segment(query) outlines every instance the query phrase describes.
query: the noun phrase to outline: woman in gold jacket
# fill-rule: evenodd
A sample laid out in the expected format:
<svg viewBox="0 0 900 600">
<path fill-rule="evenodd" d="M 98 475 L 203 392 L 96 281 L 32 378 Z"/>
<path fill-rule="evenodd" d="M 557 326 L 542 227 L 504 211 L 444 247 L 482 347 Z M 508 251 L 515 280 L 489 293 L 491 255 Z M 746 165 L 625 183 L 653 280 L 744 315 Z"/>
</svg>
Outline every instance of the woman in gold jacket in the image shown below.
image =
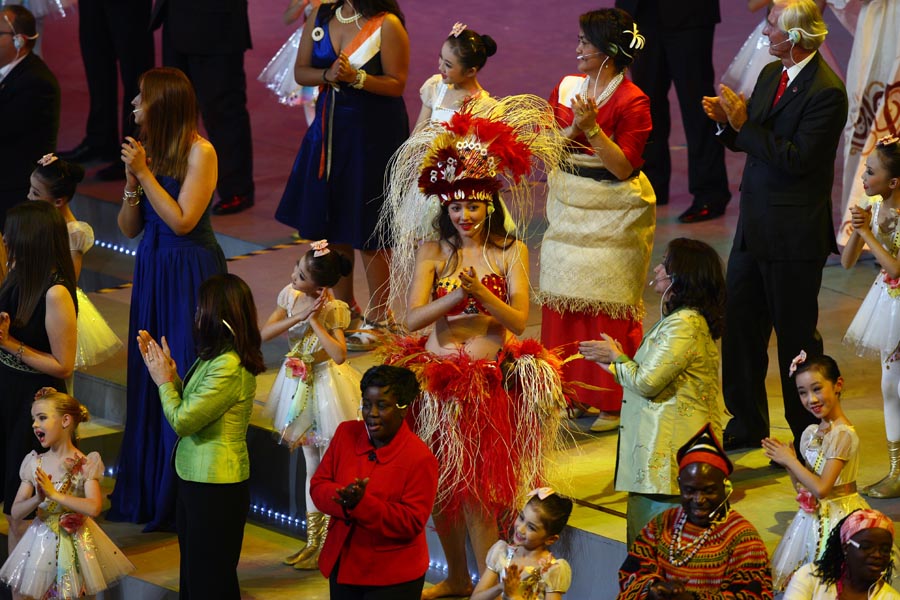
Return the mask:
<svg viewBox="0 0 900 600">
<path fill-rule="evenodd" d="M 650 283 L 659 294 L 661 319 L 647 332 L 633 359 L 624 354 L 619 343 L 604 333 L 601 340 L 581 342 L 580 351 L 585 357 L 608 369 L 624 390 L 619 437 L 615 489 L 629 493 L 627 504 L 627 541 L 629 546 L 646 523 L 653 517 L 667 509 L 680 504 L 676 452 L 708 421 L 720 437 L 722 413 L 719 403 L 719 355 L 715 340 L 721 337 L 724 325 L 725 283 L 721 259 L 709 245 L 696 240 L 678 238 L 671 241 Z"/>
<path fill-rule="evenodd" d="M 236 572 L 249 504 L 249 460 L 246 437 L 256 386 L 255 375 L 264 370 L 256 308 L 249 287 L 237 275 L 225 274 L 212 276 L 201 284 L 195 327 L 198 359 L 188 372 L 184 383 L 180 380 L 165 337 L 158 343 L 145 331 L 140 331 L 139 346 L 153 381 L 157 384 L 164 414 L 178 436 L 174 459 L 178 479 L 176 523 L 181 554 L 180 589 L 182 598 L 214 598 L 239 600 L 240 593 Z"/>
</svg>

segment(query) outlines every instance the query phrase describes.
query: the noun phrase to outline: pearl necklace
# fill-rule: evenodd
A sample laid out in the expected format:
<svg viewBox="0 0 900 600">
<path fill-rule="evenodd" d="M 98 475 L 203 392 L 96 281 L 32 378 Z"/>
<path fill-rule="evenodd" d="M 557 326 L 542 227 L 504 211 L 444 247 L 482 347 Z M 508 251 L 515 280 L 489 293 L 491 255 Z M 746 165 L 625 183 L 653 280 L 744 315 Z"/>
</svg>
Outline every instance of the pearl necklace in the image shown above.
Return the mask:
<svg viewBox="0 0 900 600">
<path fill-rule="evenodd" d="M 335 10 L 335 15 L 338 21 L 343 24 L 355 23 L 361 18 L 361 14 L 353 7 L 355 12 L 353 16 L 348 18 L 343 16 L 342 12 L 343 4 Z M 349 5 L 349 2 L 344 3 Z"/>
<path fill-rule="evenodd" d="M 596 102 L 598 106 L 603 104 L 617 89 L 623 80 L 625 75 L 621 72 L 619 72 L 611 79 L 600 95 L 596 97 Z M 582 84 L 581 95 L 587 95 L 587 90 L 589 77 L 586 76 Z"/>
<path fill-rule="evenodd" d="M 668 557 L 670 564 L 676 567 L 681 567 L 687 564 L 696 554 L 711 536 L 718 522 L 712 522 L 709 528 L 703 531 L 703 533 L 692 542 L 682 547 L 681 540 L 684 527 L 687 520 L 687 513 L 683 511 L 675 525 L 674 529 L 672 542 L 668 549 Z"/>
</svg>

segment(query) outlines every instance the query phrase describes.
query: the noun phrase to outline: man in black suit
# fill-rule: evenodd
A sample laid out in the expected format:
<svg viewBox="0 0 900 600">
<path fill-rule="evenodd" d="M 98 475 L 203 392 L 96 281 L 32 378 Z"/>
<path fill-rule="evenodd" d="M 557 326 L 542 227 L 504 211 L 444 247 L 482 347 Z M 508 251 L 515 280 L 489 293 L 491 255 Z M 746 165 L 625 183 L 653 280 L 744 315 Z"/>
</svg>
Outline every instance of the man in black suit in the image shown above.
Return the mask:
<svg viewBox="0 0 900 600">
<path fill-rule="evenodd" d="M 113 162 L 96 173 L 100 180 L 125 180 L 124 166 L 120 157 L 121 145 L 124 136 L 136 136 L 136 128 L 132 116 L 132 101 L 139 91 L 139 77 L 154 66 L 154 45 L 152 33 L 149 28 L 151 0 L 79 0 L 79 41 L 89 95 L 89 108 L 84 139 L 76 148 L 59 154 L 63 159 L 80 162 L 102 159 Z M 121 77 L 123 96 L 120 104 L 117 68 Z"/>
<path fill-rule="evenodd" d="M 163 25 L 163 61 L 165 65 L 179 68 L 186 73 L 194 86 L 206 130 L 218 156 L 218 201 L 213 208 L 214 214 L 230 214 L 250 208 L 254 203 L 253 161 L 250 121 L 247 109 L 246 80 L 244 68 L 244 54 L 251 46 L 247 0 L 156 0 L 151 21 L 153 30 Z"/>
<path fill-rule="evenodd" d="M 723 389 L 726 405 L 733 416 L 724 433 L 727 447 L 759 447 L 760 439 L 770 434 L 765 380 L 768 363 L 767 349 L 773 326 L 776 333 L 785 415 L 797 444 L 804 428 L 817 420 L 803 408 L 787 369 L 802 349 L 813 355 L 821 354 L 824 346 L 817 331 L 818 297 L 824 264 L 829 253 L 836 252 L 831 198 L 836 150 L 847 117 L 848 101 L 844 85 L 816 51 L 828 32 L 814 0 L 776 0 L 769 12 L 764 33 L 770 39 L 770 54 L 781 60 L 765 66 L 747 103 L 723 84 L 720 97 L 704 97 L 703 106 L 708 115 L 720 124 L 722 141 L 733 150 L 747 153 L 741 188 L 740 215 L 728 264 L 726 330 L 723 340 Z"/>
<path fill-rule="evenodd" d="M 37 36 L 34 16 L 20 5 L 9 5 L 0 9 L 0 116 L 2 123 L 0 130 L 0 232 L 5 222 L 7 208 L 27 199 L 30 176 L 38 159 L 45 154 L 55 151 L 60 120 L 60 90 L 57 80 L 42 59 L 32 52 Z"/>
<path fill-rule="evenodd" d="M 616 0 L 615 6 L 625 10 L 633 16 L 646 38 L 645 46 L 631 68 L 633 82 L 650 97 L 653 128 L 643 155 L 645 162 L 643 169 L 654 189 L 658 204 L 668 204 L 671 170 L 669 139 L 671 126 L 669 90 L 674 82 L 688 147 L 688 188 L 693 198 L 691 206 L 678 217 L 681 222 L 690 223 L 711 219 L 722 215 L 730 198 L 723 147 L 713 139 L 716 128 L 702 112 L 701 99 L 714 93 L 714 72 L 712 56 L 715 25 L 720 21 L 719 0 Z"/>
</svg>

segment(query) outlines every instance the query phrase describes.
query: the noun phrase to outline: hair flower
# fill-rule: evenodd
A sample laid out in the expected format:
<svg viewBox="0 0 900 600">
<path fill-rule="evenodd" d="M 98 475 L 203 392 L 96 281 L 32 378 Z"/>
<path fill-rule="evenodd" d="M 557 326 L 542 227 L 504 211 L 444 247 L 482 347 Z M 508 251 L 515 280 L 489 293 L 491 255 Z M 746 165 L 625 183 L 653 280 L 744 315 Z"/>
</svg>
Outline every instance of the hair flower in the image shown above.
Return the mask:
<svg viewBox="0 0 900 600">
<path fill-rule="evenodd" d="M 316 242 L 311 242 L 310 247 L 314 250 L 313 257 L 320 257 L 326 255 L 330 253 L 330 249 L 328 247 L 328 243 L 326 239 L 315 241 Z"/>
<path fill-rule="evenodd" d="M 789 368 L 789 377 L 792 377 L 795 373 L 798 367 L 805 362 L 807 358 L 807 354 L 805 350 L 801 350 L 799 354 L 791 361 Z"/>
<path fill-rule="evenodd" d="M 467 29 L 467 25 L 460 22 L 456 22 L 453 26 L 451 30 L 450 35 L 454 37 L 454 38 L 458 38 L 461 33 Z"/>
<path fill-rule="evenodd" d="M 53 153 L 47 153 L 40 158 L 36 163 L 40 165 L 45 167 L 49 165 L 58 160 L 58 156 Z"/>
<path fill-rule="evenodd" d="M 548 497 L 556 493 L 554 489 L 550 487 L 541 487 L 532 490 L 526 494 L 526 497 L 530 499 L 536 496 L 543 501 Z"/>
<path fill-rule="evenodd" d="M 639 33 L 636 23 L 633 23 L 632 29 L 628 30 L 623 30 L 622 33 L 630 35 L 632 39 L 629 45 L 629 48 L 638 50 L 643 48 L 645 44 L 645 37 Z"/>
<path fill-rule="evenodd" d="M 876 144 L 876 147 L 883 148 L 897 144 L 900 140 L 896 135 L 888 135 L 890 136 L 885 136 L 879 139 Z"/>
</svg>

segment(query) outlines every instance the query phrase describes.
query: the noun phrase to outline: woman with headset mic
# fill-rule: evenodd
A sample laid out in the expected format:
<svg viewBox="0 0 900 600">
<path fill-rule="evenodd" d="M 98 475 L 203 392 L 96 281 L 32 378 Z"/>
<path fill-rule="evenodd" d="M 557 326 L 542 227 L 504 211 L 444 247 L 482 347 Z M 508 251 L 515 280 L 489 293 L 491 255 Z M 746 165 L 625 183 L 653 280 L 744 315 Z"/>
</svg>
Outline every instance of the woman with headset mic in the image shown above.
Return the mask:
<svg viewBox="0 0 900 600">
<path fill-rule="evenodd" d="M 717 436 L 721 434 L 722 413 L 719 407 L 719 354 L 715 341 L 723 333 L 725 306 L 725 283 L 722 261 L 713 248 L 703 242 L 685 238 L 671 240 L 649 284 L 660 296 L 660 320 L 647 332 L 633 358 L 625 355 L 619 342 L 601 331 L 602 340 L 583 341 L 578 348 L 584 357 L 608 370 L 624 390 L 615 489 L 627 492 L 627 540 L 629 547 L 643 526 L 654 516 L 679 504 L 678 466 L 673 449 L 681 446 L 708 421 Z"/>
</svg>

